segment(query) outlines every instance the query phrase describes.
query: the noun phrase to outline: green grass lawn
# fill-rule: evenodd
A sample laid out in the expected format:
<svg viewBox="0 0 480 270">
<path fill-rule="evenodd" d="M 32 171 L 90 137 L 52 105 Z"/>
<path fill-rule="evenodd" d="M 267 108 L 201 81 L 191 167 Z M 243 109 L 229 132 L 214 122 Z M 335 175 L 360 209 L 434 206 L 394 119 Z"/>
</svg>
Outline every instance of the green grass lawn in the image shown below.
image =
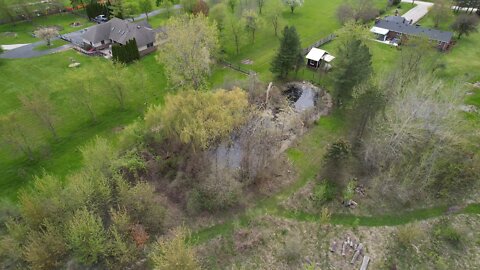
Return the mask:
<svg viewBox="0 0 480 270">
<path fill-rule="evenodd" d="M 64 13 L 60 14 L 52 15 L 44 17 L 34 18 L 32 22 L 21 22 L 14 24 L 4 24 L 0 25 L 0 45 L 32 43 L 40 40 L 33 36 L 33 32 L 39 27 L 54 26 L 58 26 L 63 29 L 59 31 L 62 34 L 79 30 L 94 24 L 83 17 L 69 13 Z M 74 22 L 80 22 L 82 25 L 78 27 L 69 26 Z"/>
<path fill-rule="evenodd" d="M 302 7 L 297 8 L 293 14 L 287 9 L 283 12 L 283 21 L 281 25 L 280 30 L 286 25 L 295 26 L 300 36 L 302 47 L 307 47 L 332 33 L 341 27 L 336 17 L 336 9 L 345 1 L 341 0 L 331 0 L 329 1 L 306 1 Z M 246 34 L 243 39 L 238 55 L 236 54 L 234 44 L 232 40 L 224 44 L 228 61 L 238 64 L 244 68 L 256 71 L 259 75 L 261 80 L 266 81 L 272 80 L 273 76 L 269 70 L 271 61 L 275 54 L 279 45 L 279 38 L 274 35 L 274 31 L 272 25 L 263 17 L 263 24 L 256 34 L 256 41 L 253 43 L 250 35 Z M 380 9 L 386 9 L 386 1 L 379 0 L 375 0 L 374 3 Z M 240 62 L 245 59 L 249 59 L 253 61 L 253 65 L 242 65 Z M 392 8 L 388 8 L 387 12 L 391 12 Z"/>
<path fill-rule="evenodd" d="M 86 111 L 72 103 L 72 92 L 76 90 L 76 86 L 72 80 L 81 69 L 91 69 L 99 71 L 93 81 L 102 82 L 101 69 L 111 67 L 112 63 L 106 59 L 94 57 L 87 57 L 71 50 L 66 52 L 28 59 L 0 60 L 0 93 L 2 97 L 0 101 L 0 116 L 19 111 L 21 106 L 18 96 L 36 91 L 46 92 L 53 104 L 55 113 L 59 120 L 57 125 L 60 139 L 54 143 L 44 128 L 38 125 L 38 121 L 24 112 L 20 121 L 32 127 L 35 132 L 31 136 L 39 141 L 43 141 L 46 145 L 39 150 L 40 159 L 33 163 L 28 161 L 24 156 L 0 148 L 0 197 L 15 199 L 16 191 L 30 181 L 33 175 L 41 174 L 43 170 L 63 177 L 72 170 L 81 166 L 81 156 L 78 148 L 93 138 L 98 135 L 111 138 L 115 135 L 115 128 L 121 127 L 142 116 L 146 108 L 145 95 L 149 104 L 161 103 L 166 92 L 166 82 L 162 67 L 157 64 L 154 55 L 149 55 L 138 62 L 127 67 L 129 76 L 134 83 L 138 77 L 134 68 L 138 65 L 142 65 L 147 75 L 144 94 L 139 92 L 129 93 L 128 102 L 125 110 L 119 110 L 117 105 L 113 99 L 105 93 L 98 98 L 96 104 L 99 120 L 97 124 L 92 124 Z M 67 68 L 72 58 L 81 63 L 80 67 L 76 69 Z"/>
<path fill-rule="evenodd" d="M 441 55 L 441 60 L 445 66 L 445 69 L 438 75 L 448 80 L 465 79 L 473 82 L 480 81 L 480 32 L 475 32 L 468 36 L 462 36 L 459 40 L 454 32 L 454 38 L 456 41 L 455 45 L 451 49 L 451 50 Z M 444 20 L 435 28 L 445 31 L 452 31 L 450 26 L 454 22 L 456 14 L 452 12 L 452 16 L 446 20 Z M 434 22 L 430 13 L 419 22 L 422 26 L 434 28 Z"/>
<path fill-rule="evenodd" d="M 70 43 L 61 39 L 59 39 L 57 40 L 51 41 L 50 47 L 46 44 L 38 46 L 33 49 L 34 50 L 40 51 L 47 50 L 55 48 L 65 45 Z"/>
</svg>

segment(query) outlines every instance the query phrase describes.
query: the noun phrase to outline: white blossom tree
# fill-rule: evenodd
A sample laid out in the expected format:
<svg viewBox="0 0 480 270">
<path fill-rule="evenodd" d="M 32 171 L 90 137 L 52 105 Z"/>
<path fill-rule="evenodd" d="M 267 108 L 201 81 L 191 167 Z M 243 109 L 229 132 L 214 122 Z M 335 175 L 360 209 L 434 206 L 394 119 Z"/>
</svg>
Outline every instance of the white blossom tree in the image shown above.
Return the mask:
<svg viewBox="0 0 480 270">
<path fill-rule="evenodd" d="M 294 14 L 294 10 L 298 7 L 303 5 L 304 4 L 304 0 L 283 0 L 286 6 L 287 5 L 290 9 L 292 14 L 293 12 Z"/>
<path fill-rule="evenodd" d="M 46 41 L 48 47 L 49 46 L 51 45 L 51 39 L 52 39 L 60 34 L 59 33 L 58 30 L 54 27 L 47 27 L 43 28 L 40 28 L 38 29 L 34 32 L 35 36 Z"/>
</svg>

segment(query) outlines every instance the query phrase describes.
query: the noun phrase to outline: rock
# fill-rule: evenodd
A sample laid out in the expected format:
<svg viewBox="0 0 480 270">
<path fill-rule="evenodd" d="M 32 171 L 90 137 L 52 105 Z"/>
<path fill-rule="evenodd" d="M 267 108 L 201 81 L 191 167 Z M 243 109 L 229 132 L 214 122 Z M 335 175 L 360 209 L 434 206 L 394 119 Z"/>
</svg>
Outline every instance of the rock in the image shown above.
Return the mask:
<svg viewBox="0 0 480 270">
<path fill-rule="evenodd" d="M 67 66 L 70 68 L 75 68 L 80 66 L 81 64 L 77 62 L 73 63 L 72 63 Z"/>
<path fill-rule="evenodd" d="M 474 105 L 462 105 L 458 108 L 462 111 L 470 113 L 474 113 L 478 112 L 478 110 L 476 106 Z"/>
</svg>

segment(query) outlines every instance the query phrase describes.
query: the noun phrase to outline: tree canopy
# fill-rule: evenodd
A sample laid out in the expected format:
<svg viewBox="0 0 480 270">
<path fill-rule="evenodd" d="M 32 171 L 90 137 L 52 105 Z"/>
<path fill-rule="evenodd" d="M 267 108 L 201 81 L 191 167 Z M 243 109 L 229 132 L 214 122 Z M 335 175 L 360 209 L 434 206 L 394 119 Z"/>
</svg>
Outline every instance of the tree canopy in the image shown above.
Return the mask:
<svg viewBox="0 0 480 270">
<path fill-rule="evenodd" d="M 290 71 L 297 70 L 302 65 L 304 60 L 301 46 L 299 37 L 295 28 L 286 26 L 283 31 L 283 35 L 280 42 L 280 47 L 274 60 L 272 61 L 270 70 L 281 78 L 286 78 Z"/>
<path fill-rule="evenodd" d="M 201 88 L 205 85 L 207 77 L 210 73 L 210 66 L 219 48 L 218 35 L 218 30 L 215 22 L 210 21 L 201 13 L 197 15 L 187 15 L 171 18 L 168 22 L 166 27 L 168 30 L 168 41 L 159 48 L 158 61 L 165 65 L 165 70 L 171 84 L 183 88 L 192 88 L 196 90 Z"/>
<path fill-rule="evenodd" d="M 185 91 L 175 95 L 171 95 L 166 97 L 165 105 L 152 107 L 145 116 L 145 120 L 147 128 L 154 133 L 165 132 L 168 137 L 177 138 L 183 143 L 190 144 L 195 148 L 206 149 L 217 140 L 225 138 L 237 127 L 245 121 L 245 112 L 248 107 L 248 101 L 246 92 L 237 88 L 231 91 L 219 90 L 212 92 L 205 92 Z"/>
</svg>

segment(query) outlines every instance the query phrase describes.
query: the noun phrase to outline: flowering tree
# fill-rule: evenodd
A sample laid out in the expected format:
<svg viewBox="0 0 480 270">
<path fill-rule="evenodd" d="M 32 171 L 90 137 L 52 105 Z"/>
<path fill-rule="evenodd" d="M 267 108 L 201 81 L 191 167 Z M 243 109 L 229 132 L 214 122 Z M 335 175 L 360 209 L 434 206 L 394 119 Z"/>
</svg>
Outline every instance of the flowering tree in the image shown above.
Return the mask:
<svg viewBox="0 0 480 270">
<path fill-rule="evenodd" d="M 47 27 L 45 28 L 40 28 L 38 29 L 34 32 L 35 36 L 46 41 L 47 42 L 47 46 L 50 46 L 51 44 L 51 39 L 59 35 L 59 33 L 57 29 L 53 27 Z"/>
</svg>

